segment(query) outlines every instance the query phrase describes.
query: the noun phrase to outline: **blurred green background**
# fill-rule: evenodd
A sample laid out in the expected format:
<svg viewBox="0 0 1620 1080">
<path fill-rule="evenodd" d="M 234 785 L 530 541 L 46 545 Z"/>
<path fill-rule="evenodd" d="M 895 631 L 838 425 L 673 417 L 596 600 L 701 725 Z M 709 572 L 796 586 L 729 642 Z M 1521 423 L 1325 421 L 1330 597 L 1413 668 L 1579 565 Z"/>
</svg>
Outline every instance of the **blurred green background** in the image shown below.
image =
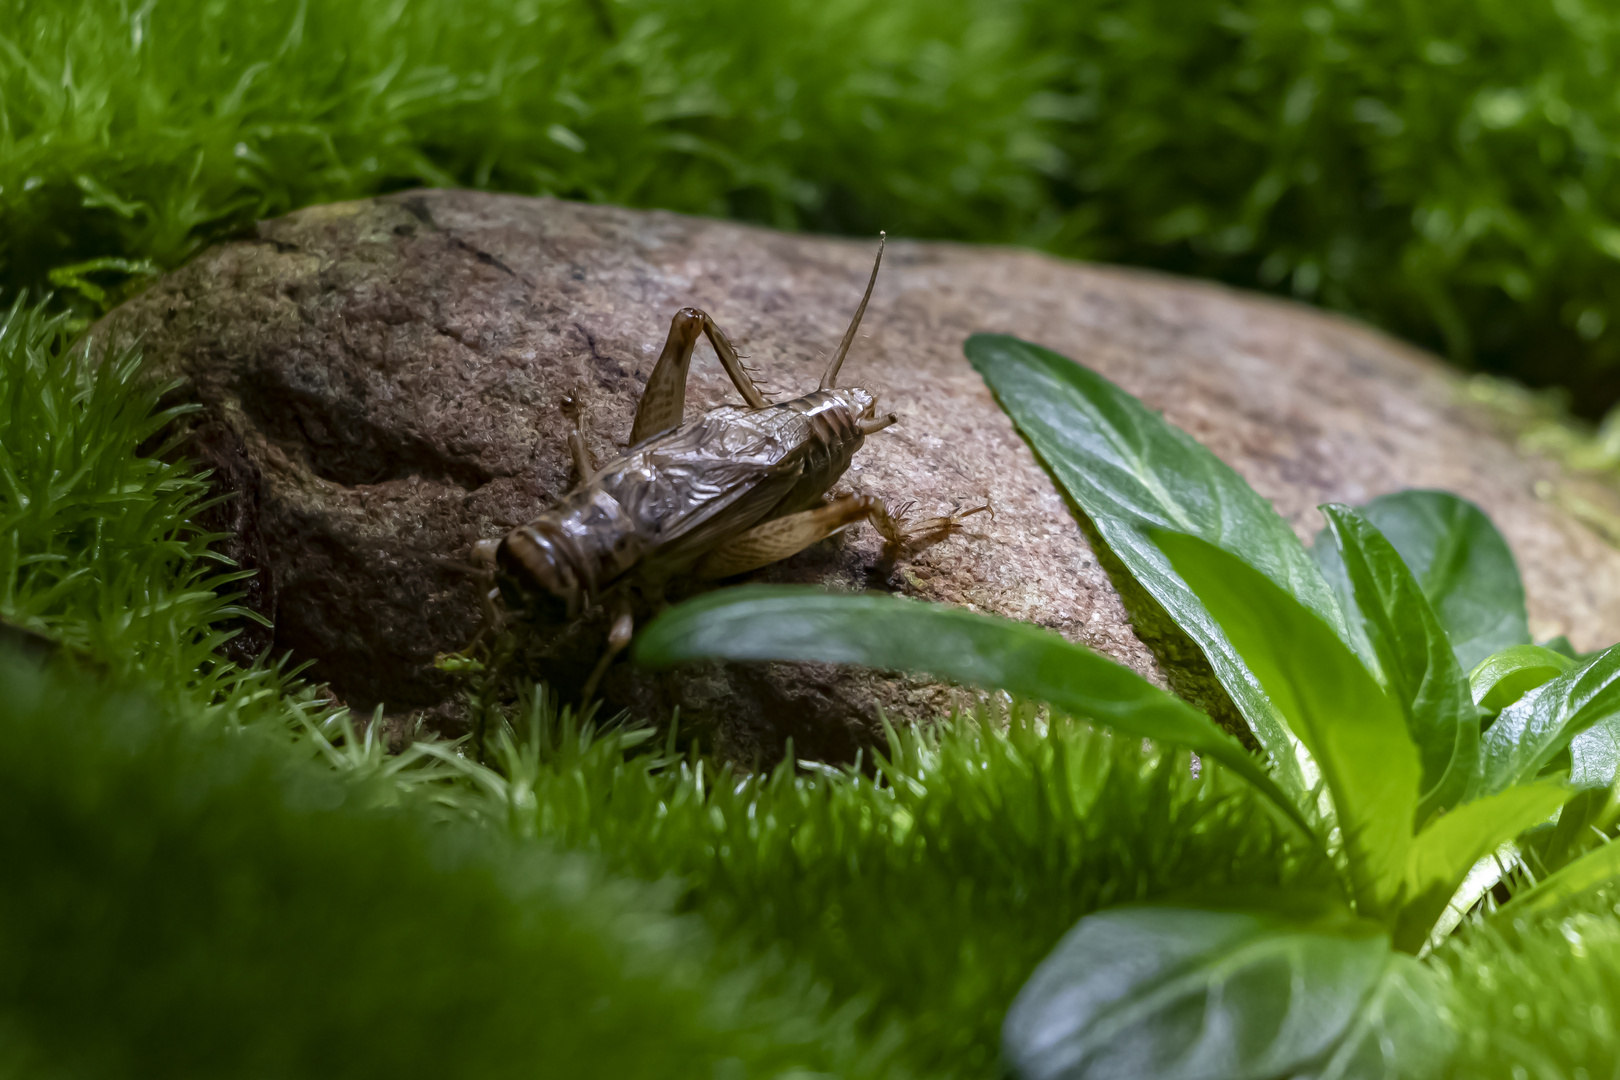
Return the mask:
<svg viewBox="0 0 1620 1080">
<path fill-rule="evenodd" d="M 50 0 L 0 0 L 0 289 L 60 287 L 91 309 L 250 220 L 308 204 L 424 184 L 467 186 L 668 208 L 802 229 L 1029 244 L 1066 255 L 1156 267 L 1289 294 L 1362 317 L 1472 367 L 1571 390 L 1576 411 L 1595 417 L 1620 398 L 1620 190 L 1618 184 L 1620 13 L 1584 0 L 1340 0 L 1318 4 L 1261 0 L 779 0 Z"/>
</svg>

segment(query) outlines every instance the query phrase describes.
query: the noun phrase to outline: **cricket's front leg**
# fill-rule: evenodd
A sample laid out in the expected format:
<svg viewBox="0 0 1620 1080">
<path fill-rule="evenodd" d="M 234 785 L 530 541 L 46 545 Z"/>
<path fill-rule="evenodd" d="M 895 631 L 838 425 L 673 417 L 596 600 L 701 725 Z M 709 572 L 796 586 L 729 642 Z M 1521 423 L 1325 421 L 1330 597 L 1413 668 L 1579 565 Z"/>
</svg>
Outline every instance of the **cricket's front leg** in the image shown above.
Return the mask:
<svg viewBox="0 0 1620 1080">
<path fill-rule="evenodd" d="M 571 408 L 574 424 L 567 437 L 567 441 L 576 476 L 575 482 L 576 486 L 584 484 L 597 470 L 597 465 L 586 441 L 586 428 L 585 409 L 582 404 L 574 403 Z"/>
<path fill-rule="evenodd" d="M 580 699 L 582 707 L 591 701 L 603 676 L 612 662 L 629 644 L 633 636 L 634 626 L 629 597 L 620 591 L 609 608 L 614 617 L 610 630 L 606 649 L 594 667 L 586 683 Z"/>
</svg>

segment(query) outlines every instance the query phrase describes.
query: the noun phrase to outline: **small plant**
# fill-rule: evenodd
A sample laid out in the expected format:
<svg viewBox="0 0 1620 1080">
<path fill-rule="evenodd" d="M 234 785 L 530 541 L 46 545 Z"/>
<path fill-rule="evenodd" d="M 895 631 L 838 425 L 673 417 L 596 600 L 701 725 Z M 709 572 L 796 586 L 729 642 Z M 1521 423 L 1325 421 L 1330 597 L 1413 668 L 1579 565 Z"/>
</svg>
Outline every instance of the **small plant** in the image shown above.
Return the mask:
<svg viewBox="0 0 1620 1080">
<path fill-rule="evenodd" d="M 1189 747 L 1247 778 L 1339 868 L 1336 886 L 1316 895 L 1257 890 L 1101 911 L 1082 918 L 1036 971 L 1008 1012 L 1003 1053 L 1020 1077 L 1428 1076 L 1444 1069 L 1455 1040 L 1442 978 L 1419 959 L 1510 866 L 1533 868 L 1540 882 L 1523 883 L 1503 912 L 1539 911 L 1620 873 L 1620 845 L 1592 845 L 1612 823 L 1620 718 L 1620 647 L 1581 659 L 1530 643 L 1521 586 L 1508 547 L 1478 508 L 1444 492 L 1402 492 L 1357 509 L 1333 504 L 1313 553 L 1234 471 L 1128 394 L 1064 357 L 1010 337 L 975 335 L 965 351 L 1054 475 L 1133 576 L 1204 652 L 1266 756 L 1256 760 L 1206 715 L 1111 661 L 1035 627 L 891 597 L 757 587 L 716 592 L 663 614 L 637 642 L 637 658 L 655 665 L 702 657 L 821 660 L 914 670 L 1025 695 L 1119 730 Z"/>
</svg>

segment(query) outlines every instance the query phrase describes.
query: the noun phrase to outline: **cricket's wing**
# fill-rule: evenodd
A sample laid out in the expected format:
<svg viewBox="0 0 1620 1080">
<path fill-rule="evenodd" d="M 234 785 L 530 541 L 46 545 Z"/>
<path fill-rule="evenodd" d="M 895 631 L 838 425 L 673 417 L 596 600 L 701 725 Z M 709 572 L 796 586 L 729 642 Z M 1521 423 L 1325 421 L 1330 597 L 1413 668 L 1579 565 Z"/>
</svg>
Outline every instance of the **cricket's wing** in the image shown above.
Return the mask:
<svg viewBox="0 0 1620 1080">
<path fill-rule="evenodd" d="M 597 481 L 623 506 L 652 558 L 675 561 L 700 554 L 712 545 L 761 521 L 792 489 L 803 473 L 805 444 L 757 411 L 726 407 L 642 444 L 598 474 Z"/>
<path fill-rule="evenodd" d="M 664 540 L 649 554 L 649 559 L 677 567 L 704 554 L 720 543 L 771 516 L 802 475 L 802 465 L 796 463 L 790 466 L 773 469 L 768 474 L 737 485 L 701 515 L 692 515 L 682 522 L 684 529 L 677 535 L 666 529 Z"/>
</svg>

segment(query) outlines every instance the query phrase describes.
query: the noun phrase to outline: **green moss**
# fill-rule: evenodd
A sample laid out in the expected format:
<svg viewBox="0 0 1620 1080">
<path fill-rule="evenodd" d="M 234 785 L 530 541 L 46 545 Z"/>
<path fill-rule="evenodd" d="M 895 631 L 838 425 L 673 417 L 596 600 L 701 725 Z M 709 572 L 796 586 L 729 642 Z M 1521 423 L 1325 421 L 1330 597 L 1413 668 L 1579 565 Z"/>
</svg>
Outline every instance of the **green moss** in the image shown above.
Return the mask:
<svg viewBox="0 0 1620 1080">
<path fill-rule="evenodd" d="M 1551 1080 L 1588 1080 L 1611 1075 L 1620 1056 L 1620 907 L 1612 890 L 1579 898 L 1551 917 L 1517 921 L 1509 928 L 1476 927 L 1448 946 L 1439 956 L 1440 966 L 1449 973 L 1454 990 L 1455 1017 L 1463 1039 L 1453 1075 L 1458 1077 Z"/>
<path fill-rule="evenodd" d="M 626 756 L 619 736 L 596 737 L 533 698 L 497 748 L 498 773 L 474 769 L 489 800 L 473 810 L 516 831 L 599 853 L 615 868 L 649 880 L 674 876 L 686 884 L 686 902 L 722 934 L 803 962 L 837 1001 L 866 1001 L 871 1011 L 862 1031 L 894 1030 L 908 1061 L 927 1075 L 972 1077 L 994 1074 L 1002 1014 L 1032 969 L 1079 916 L 1106 906 L 1235 886 L 1326 886 L 1331 869 L 1293 848 L 1294 834 L 1247 785 L 1208 765 L 1195 778 L 1187 755 L 1167 753 L 1069 721 L 1040 722 L 1019 708 L 1009 717 L 963 717 L 933 730 L 896 730 L 873 778 L 856 769 L 821 768 L 800 776 L 789 761 L 768 775 L 745 776 L 703 760 L 652 754 Z"/>
<path fill-rule="evenodd" d="M 1006 234 L 1042 200 L 1024 157 L 1042 152 L 1035 119 L 1020 108 L 1039 80 L 1022 62 L 1017 14 L 965 0 L 936 5 L 883 5 L 865 0 L 777 5 L 559 0 L 472 0 L 436 3 L 183 0 L 136 8 L 111 0 L 40 3 L 5 0 L 0 9 L 0 284 L 38 286 L 55 266 L 109 254 L 173 265 L 211 235 L 303 205 L 422 184 L 472 186 L 748 217 L 778 223 L 876 231 L 876 219 L 907 233 Z"/>
<path fill-rule="evenodd" d="M 1614 261 L 1620 254 L 1620 200 L 1615 183 L 1620 107 L 1611 91 L 1620 51 L 1620 19 L 1601 6 L 1449 0 L 1417 6 L 1378 0 L 1301 5 L 1277 0 L 928 1 L 746 4 L 735 0 L 242 0 L 183 0 L 138 6 L 118 0 L 0 0 L 0 289 L 58 283 L 94 306 L 183 258 L 208 238 L 299 206 L 427 183 L 538 193 L 745 218 L 791 228 L 1034 243 L 1067 254 L 1152 265 L 1277 290 L 1358 314 L 1467 363 L 1574 388 L 1580 411 L 1594 416 L 1620 395 Z"/>
<path fill-rule="evenodd" d="M 213 719 L 241 722 L 272 716 L 284 726 L 324 706 L 311 690 L 294 686 L 280 664 L 272 661 L 245 669 L 220 659 L 219 650 L 247 614 L 232 602 L 240 573 L 209 548 L 215 537 L 195 527 L 192 519 L 206 507 L 208 480 L 183 461 L 168 461 L 167 425 L 182 410 L 161 405 L 162 388 L 140 378 L 137 354 L 95 355 L 72 348 L 66 318 L 18 301 L 0 315 L 0 619 L 56 641 L 118 676 L 138 679 L 164 697 Z"/>
<path fill-rule="evenodd" d="M 1035 20 L 1069 57 L 1063 81 L 1068 112 L 1058 144 L 1073 164 L 1065 247 L 1283 291 L 1358 314 L 1451 356 L 1538 383 L 1570 384 L 1583 413 L 1599 412 L 1620 393 L 1620 331 L 1612 320 L 1620 202 L 1614 183 L 1620 110 L 1611 91 L 1620 48 L 1620 21 L 1601 5 L 1459 0 L 1413 5 L 1387 0 L 1341 0 L 1333 3 L 1118 1 L 1037 6 Z"/>
<path fill-rule="evenodd" d="M 145 694 L 104 687 L 72 665 L 47 674 L 1 657 L 0 848 L 7 858 L 0 910 L 0 1067 L 35 1076 L 373 1076 L 428 1075 L 626 1077 L 784 1076 L 794 1071 L 880 1076 L 901 1072 L 799 981 L 775 974 L 780 993 L 764 989 L 771 961 L 729 959 L 699 922 L 671 911 L 672 891 L 605 876 L 591 859 L 553 854 L 487 829 L 429 814 L 425 799 L 400 799 L 379 777 L 357 780 L 288 753 L 284 740 L 256 727 L 183 726 Z"/>
</svg>

